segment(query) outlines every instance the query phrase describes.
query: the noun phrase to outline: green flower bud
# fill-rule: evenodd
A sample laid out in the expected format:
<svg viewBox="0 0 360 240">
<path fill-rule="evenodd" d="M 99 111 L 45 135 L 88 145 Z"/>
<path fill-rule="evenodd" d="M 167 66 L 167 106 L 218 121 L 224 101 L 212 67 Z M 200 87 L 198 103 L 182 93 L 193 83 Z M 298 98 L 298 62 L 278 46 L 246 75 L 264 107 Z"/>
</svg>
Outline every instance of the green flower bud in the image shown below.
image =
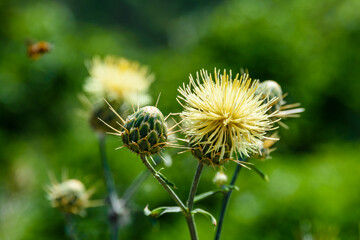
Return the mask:
<svg viewBox="0 0 360 240">
<path fill-rule="evenodd" d="M 167 127 L 163 115 L 159 109 L 155 107 L 151 106 L 147 106 L 140 109 L 136 112 L 131 115 L 126 119 L 122 133 L 122 138 L 124 145 L 130 149 L 133 153 L 144 155 L 151 155 L 159 153 L 167 144 Z"/>
</svg>

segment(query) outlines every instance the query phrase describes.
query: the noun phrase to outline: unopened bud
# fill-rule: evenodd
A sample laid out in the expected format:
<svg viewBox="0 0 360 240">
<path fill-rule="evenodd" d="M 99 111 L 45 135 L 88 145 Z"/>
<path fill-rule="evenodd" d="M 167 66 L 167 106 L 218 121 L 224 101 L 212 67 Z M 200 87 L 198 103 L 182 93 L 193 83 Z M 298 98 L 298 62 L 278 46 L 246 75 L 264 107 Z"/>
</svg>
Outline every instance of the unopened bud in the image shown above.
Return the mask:
<svg viewBox="0 0 360 240">
<path fill-rule="evenodd" d="M 225 184 L 226 184 L 226 183 L 228 180 L 227 175 L 221 170 L 217 172 L 213 180 L 214 184 L 218 185 L 216 186 L 221 186 Z"/>
<path fill-rule="evenodd" d="M 136 112 L 131 115 L 126 119 L 122 133 L 122 139 L 125 146 L 129 148 L 133 152 L 143 155 L 150 155 L 157 154 L 166 146 L 167 142 L 167 127 L 163 115 L 159 109 L 150 105 L 145 107 L 141 108 Z"/>
</svg>

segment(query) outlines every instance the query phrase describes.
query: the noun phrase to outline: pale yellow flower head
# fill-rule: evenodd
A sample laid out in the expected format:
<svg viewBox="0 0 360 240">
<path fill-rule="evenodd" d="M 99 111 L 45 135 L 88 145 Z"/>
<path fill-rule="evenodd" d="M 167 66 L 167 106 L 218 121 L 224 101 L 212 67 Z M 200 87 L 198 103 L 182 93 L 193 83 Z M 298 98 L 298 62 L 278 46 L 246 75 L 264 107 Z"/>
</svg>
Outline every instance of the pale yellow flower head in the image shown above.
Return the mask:
<svg viewBox="0 0 360 240">
<path fill-rule="evenodd" d="M 267 112 L 272 101 L 265 103 L 261 100 L 259 95 L 254 95 L 259 81 L 252 81 L 248 74 L 244 74 L 239 78 L 238 73 L 233 80 L 230 72 L 229 76 L 224 69 L 223 75 L 215 69 L 214 73 L 215 79 L 213 80 L 211 74 L 204 70 L 197 74 L 196 81 L 191 75 L 189 84 L 178 89 L 181 95 L 177 98 L 185 110 L 181 113 L 184 123 L 184 131 L 190 141 L 190 146 L 195 157 L 207 164 L 216 165 L 221 165 L 232 158 L 233 152 L 242 156 L 249 156 L 259 151 L 259 147 L 267 131 L 272 130 L 272 123 Z"/>
<path fill-rule="evenodd" d="M 118 101 L 125 102 L 136 105 L 136 104 L 143 105 L 149 103 L 151 99 L 147 92 L 154 78 L 149 72 L 147 67 L 141 65 L 137 62 L 133 62 L 124 58 L 119 58 L 112 56 L 107 56 L 102 60 L 99 56 L 95 56 L 91 61 L 87 63 L 88 70 L 90 75 L 87 79 L 84 89 L 87 92 L 98 100 L 105 98 L 110 101 Z"/>
</svg>

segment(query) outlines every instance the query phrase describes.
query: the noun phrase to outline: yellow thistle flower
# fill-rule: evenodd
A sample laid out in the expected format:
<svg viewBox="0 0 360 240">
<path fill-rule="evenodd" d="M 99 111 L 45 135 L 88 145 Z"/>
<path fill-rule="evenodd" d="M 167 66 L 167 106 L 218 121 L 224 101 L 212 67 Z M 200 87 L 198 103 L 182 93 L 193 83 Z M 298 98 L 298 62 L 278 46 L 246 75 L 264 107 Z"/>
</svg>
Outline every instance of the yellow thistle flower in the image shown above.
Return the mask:
<svg viewBox="0 0 360 240">
<path fill-rule="evenodd" d="M 139 63 L 130 61 L 124 58 L 119 58 L 112 56 L 106 56 L 103 61 L 99 56 L 95 56 L 91 61 L 86 64 L 90 75 L 87 79 L 84 89 L 97 100 L 102 100 L 104 97 L 110 101 L 117 101 L 126 102 L 132 104 L 137 104 L 144 105 L 150 101 L 150 97 L 147 93 L 148 89 L 154 78 L 153 75 L 149 74 L 148 68 L 139 64 Z"/>
<path fill-rule="evenodd" d="M 239 154 L 241 156 L 249 156 L 254 153 L 259 152 L 259 148 L 267 131 L 272 130 L 272 122 L 270 119 L 271 115 L 267 114 L 269 107 L 275 99 L 271 100 L 267 103 L 264 103 L 260 96 L 255 94 L 258 85 L 258 81 L 252 81 L 248 74 L 243 74 L 240 78 L 238 73 L 234 79 L 232 79 L 231 71 L 229 76 L 224 69 L 223 75 L 215 69 L 214 75 L 216 80 L 213 81 L 211 74 L 202 69 L 197 75 L 196 81 L 190 74 L 190 80 L 189 84 L 179 89 L 178 101 L 184 107 L 184 111 L 179 115 L 183 118 L 184 124 L 184 131 L 190 142 L 190 146 L 193 154 L 201 161 L 206 164 L 216 165 L 220 165 L 230 160 L 233 153 Z"/>
<path fill-rule="evenodd" d="M 84 186 L 82 182 L 76 179 L 71 179 L 65 180 L 59 183 L 55 178 L 52 178 L 52 183 L 47 192 L 49 200 L 50 200 L 53 207 L 57 208 L 63 212 L 67 214 L 74 214 L 85 215 L 85 208 L 101 205 L 100 201 L 90 201 L 89 199 L 93 193 L 93 190 L 87 191 Z"/>
</svg>

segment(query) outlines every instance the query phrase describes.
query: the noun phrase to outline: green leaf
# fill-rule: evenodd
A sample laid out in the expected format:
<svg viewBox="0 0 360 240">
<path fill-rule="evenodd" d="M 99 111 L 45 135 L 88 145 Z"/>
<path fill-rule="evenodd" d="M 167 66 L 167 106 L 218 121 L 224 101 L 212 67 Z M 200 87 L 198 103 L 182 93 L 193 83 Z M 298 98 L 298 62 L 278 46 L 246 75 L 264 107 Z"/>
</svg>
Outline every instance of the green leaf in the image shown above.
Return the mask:
<svg viewBox="0 0 360 240">
<path fill-rule="evenodd" d="M 228 191 L 224 189 L 217 189 L 219 190 L 214 190 L 203 193 L 200 194 L 195 196 L 194 201 L 195 202 L 201 201 L 202 200 L 206 198 L 214 195 L 218 193 L 225 193 Z"/>
<path fill-rule="evenodd" d="M 218 225 L 217 224 L 217 222 L 214 216 L 210 213 L 202 209 L 198 208 L 196 210 L 195 208 L 192 212 L 192 214 L 200 213 L 204 215 L 209 218 L 214 226 Z"/>
<path fill-rule="evenodd" d="M 149 210 L 148 205 L 144 208 L 144 214 L 147 216 L 154 217 L 152 218 L 157 218 L 163 215 L 163 214 L 170 213 L 175 213 L 180 212 L 182 211 L 180 207 L 160 207 L 153 210 Z"/>
<path fill-rule="evenodd" d="M 202 200 L 206 198 L 214 195 L 220 193 L 224 194 L 229 191 L 233 189 L 238 190 L 238 188 L 237 186 L 227 185 L 223 187 L 223 188 L 210 191 L 203 193 L 200 194 L 195 196 L 194 201 L 195 202 L 201 201 Z"/>
<path fill-rule="evenodd" d="M 253 165 L 248 165 L 251 169 L 252 170 L 256 172 L 264 181 L 269 182 L 269 177 L 259 169 L 257 168 Z"/>
<path fill-rule="evenodd" d="M 177 188 L 174 183 L 169 180 L 161 173 L 160 174 L 160 170 L 159 172 L 158 170 L 156 174 L 169 186 L 176 189 Z"/>
</svg>

